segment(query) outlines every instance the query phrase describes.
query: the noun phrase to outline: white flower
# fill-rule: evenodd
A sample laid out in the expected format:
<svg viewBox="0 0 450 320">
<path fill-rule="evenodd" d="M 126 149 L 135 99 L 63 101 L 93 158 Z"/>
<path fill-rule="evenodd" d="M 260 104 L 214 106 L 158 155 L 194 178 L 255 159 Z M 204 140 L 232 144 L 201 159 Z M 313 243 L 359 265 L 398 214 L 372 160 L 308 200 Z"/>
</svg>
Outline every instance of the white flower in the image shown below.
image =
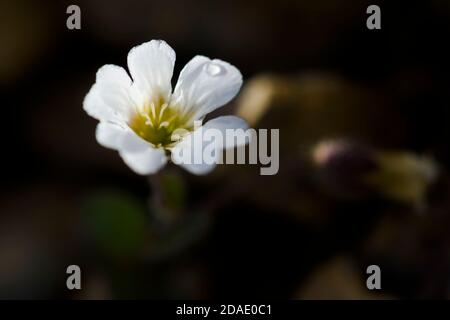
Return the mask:
<svg viewBox="0 0 450 320">
<path fill-rule="evenodd" d="M 212 60 L 203 56 L 195 56 L 181 71 L 177 84 L 172 93 L 171 81 L 175 60 L 175 52 L 165 41 L 153 40 L 130 49 L 127 60 L 131 78 L 123 68 L 115 65 L 105 65 L 98 70 L 95 83 L 85 98 L 83 108 L 89 115 L 100 121 L 96 130 L 96 138 L 101 145 L 118 151 L 126 164 L 137 173 L 142 175 L 155 173 L 165 165 L 169 154 L 173 157 L 184 148 L 192 148 L 189 138 L 194 137 L 194 121 L 203 120 L 205 115 L 229 102 L 238 92 L 242 83 L 242 76 L 238 69 L 226 62 L 216 59 Z M 207 122 L 203 127 L 219 129 L 223 132 L 228 128 L 247 128 L 245 121 L 235 116 L 222 116 Z M 204 174 L 210 172 L 216 164 L 183 164 L 184 169 L 196 174 Z M 178 131 L 182 133 L 177 141 L 172 140 Z"/>
</svg>

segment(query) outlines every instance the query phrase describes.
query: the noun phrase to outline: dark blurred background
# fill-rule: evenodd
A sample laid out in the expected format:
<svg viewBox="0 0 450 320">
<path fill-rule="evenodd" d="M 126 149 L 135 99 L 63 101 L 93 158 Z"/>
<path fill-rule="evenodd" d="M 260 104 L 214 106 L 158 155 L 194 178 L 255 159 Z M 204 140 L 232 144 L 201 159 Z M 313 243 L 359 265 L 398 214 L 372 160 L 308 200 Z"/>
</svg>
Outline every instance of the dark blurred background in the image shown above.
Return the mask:
<svg viewBox="0 0 450 320">
<path fill-rule="evenodd" d="M 395 1 L 280 0 L 274 1 L 174 1 L 46 1 L 4 0 L 0 1 L 0 72 L 3 147 L 0 207 L 0 298 L 65 298 L 98 299 L 131 298 L 222 298 L 226 297 L 304 299 L 450 298 L 450 196 L 449 164 L 449 51 L 450 2 L 443 0 L 409 2 Z M 95 134 L 96 121 L 82 111 L 82 102 L 100 66 L 111 63 L 126 67 L 126 55 L 132 47 L 155 38 L 167 41 L 177 53 L 174 81 L 184 64 L 198 54 L 229 61 L 241 70 L 245 81 L 239 97 L 215 113 L 239 113 L 255 128 L 280 128 L 280 170 L 276 176 L 260 176 L 257 165 L 221 166 L 207 176 L 195 177 L 172 165 L 156 176 L 165 198 L 155 204 L 155 179 L 135 175 L 122 161 L 117 153 L 97 145 Z M 66 266 L 78 264 L 82 271 L 82 291 L 66 289 Z M 372 264 L 380 265 L 382 290 L 366 290 L 366 267 Z M 371 4 L 380 5 L 382 30 L 366 29 L 366 8 Z M 81 30 L 66 29 L 66 8 L 73 3 L 81 7 Z"/>
</svg>

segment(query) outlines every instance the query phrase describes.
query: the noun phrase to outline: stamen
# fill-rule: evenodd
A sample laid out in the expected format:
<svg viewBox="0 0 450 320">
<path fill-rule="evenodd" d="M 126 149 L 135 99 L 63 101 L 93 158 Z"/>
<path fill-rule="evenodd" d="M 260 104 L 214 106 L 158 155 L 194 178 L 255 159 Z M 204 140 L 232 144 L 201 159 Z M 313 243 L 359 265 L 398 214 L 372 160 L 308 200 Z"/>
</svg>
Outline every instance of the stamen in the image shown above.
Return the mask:
<svg viewBox="0 0 450 320">
<path fill-rule="evenodd" d="M 144 121 L 145 125 L 149 125 L 153 127 L 154 127 L 154 125 L 150 117 L 147 113 L 143 112 L 142 111 L 141 116 L 142 116 L 146 119 L 145 123 Z"/>
<path fill-rule="evenodd" d="M 158 121 L 161 121 L 163 115 L 165 110 L 167 109 L 168 105 L 168 103 L 164 103 L 161 107 L 160 114 L 159 112 L 159 117 Z"/>
<path fill-rule="evenodd" d="M 151 109 L 151 112 L 154 119 L 156 119 L 156 112 L 155 105 L 152 101 L 150 105 Z"/>
</svg>

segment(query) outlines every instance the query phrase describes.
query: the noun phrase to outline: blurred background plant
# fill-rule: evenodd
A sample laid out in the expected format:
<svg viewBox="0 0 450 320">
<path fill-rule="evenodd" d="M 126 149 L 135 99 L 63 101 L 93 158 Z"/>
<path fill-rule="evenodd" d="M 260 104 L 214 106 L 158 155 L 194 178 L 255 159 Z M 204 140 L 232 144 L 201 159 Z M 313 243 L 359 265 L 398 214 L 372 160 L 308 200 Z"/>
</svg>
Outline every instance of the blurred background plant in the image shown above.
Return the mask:
<svg viewBox="0 0 450 320">
<path fill-rule="evenodd" d="M 379 2 L 382 12 L 382 30 L 370 31 L 365 28 L 367 1 L 223 1 L 189 0 L 181 5 L 178 0 L 78 1 L 82 15 L 82 30 L 72 31 L 65 28 L 67 1 L 37 3 L 29 0 L 1 1 L 0 35 L 3 45 L 0 54 L 0 79 L 2 96 L 4 149 L 0 219 L 0 298 L 216 298 L 227 297 L 375 299 L 380 298 L 450 298 L 450 245 L 449 112 L 448 48 L 443 40 L 449 33 L 449 3 L 437 0 L 419 3 Z M 115 153 L 98 146 L 93 136 L 95 124 L 80 107 L 99 67 L 108 63 L 124 65 L 130 47 L 157 37 L 165 40 L 176 50 L 178 69 L 197 53 L 230 61 L 241 70 L 246 80 L 238 98 L 217 113 L 235 113 L 245 118 L 254 128 L 280 129 L 280 172 L 274 176 L 259 176 L 259 167 L 252 165 L 221 166 L 207 176 L 197 177 L 171 166 L 148 179 L 133 174 Z M 366 269 L 369 264 L 378 264 L 382 271 L 382 292 L 369 292 L 365 287 Z M 65 289 L 66 266 L 77 263 L 82 269 L 82 290 L 75 292 Z"/>
</svg>

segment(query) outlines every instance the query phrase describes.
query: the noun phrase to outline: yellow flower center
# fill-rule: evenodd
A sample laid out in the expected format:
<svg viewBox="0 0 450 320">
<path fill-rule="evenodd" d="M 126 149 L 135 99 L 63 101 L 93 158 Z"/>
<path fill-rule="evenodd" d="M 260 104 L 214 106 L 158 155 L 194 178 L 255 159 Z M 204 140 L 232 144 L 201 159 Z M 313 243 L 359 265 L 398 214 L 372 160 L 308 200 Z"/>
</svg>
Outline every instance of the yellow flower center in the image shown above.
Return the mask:
<svg viewBox="0 0 450 320">
<path fill-rule="evenodd" d="M 175 130 L 180 129 L 190 131 L 194 130 L 192 126 L 188 124 L 188 117 L 182 114 L 172 106 L 171 106 L 162 99 L 156 99 L 158 100 L 149 102 L 140 110 L 135 113 L 131 118 L 128 124 L 131 129 L 138 135 L 145 140 L 151 143 L 157 147 L 171 147 L 176 141 L 173 136 Z"/>
</svg>

